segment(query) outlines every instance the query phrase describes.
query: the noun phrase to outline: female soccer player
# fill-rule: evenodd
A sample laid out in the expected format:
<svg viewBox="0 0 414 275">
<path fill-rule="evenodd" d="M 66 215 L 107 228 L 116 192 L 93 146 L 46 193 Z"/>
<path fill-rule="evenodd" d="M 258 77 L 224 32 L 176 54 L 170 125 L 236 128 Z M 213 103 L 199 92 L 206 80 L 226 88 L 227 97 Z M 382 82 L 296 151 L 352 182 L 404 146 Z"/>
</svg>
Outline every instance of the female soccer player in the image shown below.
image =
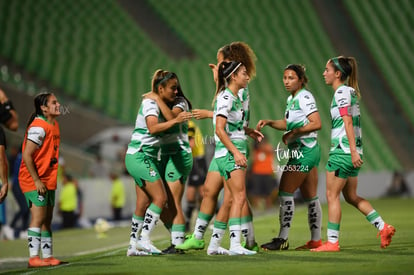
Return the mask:
<svg viewBox="0 0 414 275">
<path fill-rule="evenodd" d="M 395 228 L 385 222 L 368 201 L 357 195 L 358 173 L 363 163 L 362 156 L 363 153 L 359 103 L 360 93 L 358 84 L 357 65 L 355 58 L 340 56 L 329 59 L 327 63 L 323 74 L 326 84 L 332 87 L 335 92 L 331 105 L 332 130 L 331 133 L 331 147 L 328 162 L 326 166 L 327 171 L 326 176 L 326 193 L 328 204 L 328 217 L 327 234 L 328 240 L 322 246 L 310 250 L 316 252 L 336 252 L 340 251 L 339 241 L 339 235 L 341 216 L 340 195 L 341 191 L 346 201 L 355 207 L 366 216 L 366 219 L 377 228 L 381 237 L 381 248 L 386 248 L 391 242 L 392 237 L 395 232 Z"/>
<path fill-rule="evenodd" d="M 228 254 L 228 251 L 219 246 L 226 230 L 231 204 L 231 196 L 230 192 L 224 184 L 224 180 L 221 176 L 214 157 L 210 164 L 204 185 L 203 198 L 200 207 L 193 234 L 189 236 L 179 248 L 184 250 L 193 249 L 203 249 L 205 244 L 203 238 L 208 225 L 214 214 L 219 193 L 224 185 L 224 197 L 223 202 L 216 216 L 213 232 L 207 253 L 210 255 L 215 254 Z M 250 79 L 251 80 L 256 76 L 256 69 L 255 65 L 256 57 L 252 49 L 245 42 L 233 42 L 220 48 L 217 54 L 217 65 L 224 61 L 230 61 L 232 60 L 241 62 L 245 66 Z M 255 241 L 252 218 L 252 211 L 247 203 L 243 209 L 242 226 L 242 231 L 246 240 L 245 244 L 246 248 L 259 250 Z M 245 115 L 244 118 L 244 126 L 249 131 L 248 125 L 249 119 L 249 92 L 247 87 L 239 90 L 238 95 L 242 103 Z M 195 119 L 213 118 L 213 111 L 200 109 L 193 109 L 193 115 Z M 214 64 L 210 64 L 215 82 L 217 83 L 218 77 L 218 66 Z"/>
<path fill-rule="evenodd" d="M 193 166 L 193 161 L 188 134 L 188 122 L 183 122 L 176 125 L 164 132 L 161 138 L 161 152 L 162 166 L 165 167 L 164 177 L 167 184 L 167 192 L 169 204 L 167 211 L 163 211 L 161 218 L 167 228 L 171 233 L 171 246 L 161 251 L 165 254 L 172 254 L 181 253 L 182 251 L 175 249 L 175 246 L 183 243 L 185 235 L 185 219 L 181 203 L 185 187 L 185 184 Z M 173 104 L 166 104 L 157 94 L 153 92 L 145 94 L 143 98 L 150 98 L 156 101 L 164 118 L 168 120 L 174 119 L 180 112 L 189 112 L 192 108 L 191 102 L 185 97 L 177 76 L 173 73 L 173 77 L 177 79 L 177 96 Z"/>
<path fill-rule="evenodd" d="M 174 119 L 166 120 L 161 114 L 160 108 L 155 100 L 144 98 L 139 109 L 134 130 L 132 134 L 131 141 L 128 147 L 125 160 L 126 167 L 129 173 L 134 179 L 136 183 L 136 190 L 137 198 L 136 209 L 132 219 L 132 224 L 130 240 L 130 245 L 127 251 L 127 256 L 142 255 L 142 251 L 153 254 L 159 254 L 162 252 L 153 245 L 150 239 L 150 235 L 160 217 L 161 212 L 167 201 L 167 194 L 162 179 L 164 172 L 160 158 L 161 140 L 159 135 L 176 125 L 191 118 L 191 113 L 187 112 L 181 112 Z M 154 74 L 152 81 L 152 91 L 156 93 L 167 105 L 175 102 L 177 93 L 178 79 L 176 75 L 170 72 L 161 70 L 157 70 Z M 148 205 L 144 216 L 141 209 Z"/>
<path fill-rule="evenodd" d="M 322 244 L 321 237 L 321 229 L 322 213 L 320 204 L 317 194 L 318 174 L 317 169 L 320 159 L 320 148 L 317 141 L 317 130 L 321 129 L 321 122 L 315 100 L 311 92 L 305 89 L 308 80 L 303 66 L 295 64 L 291 64 L 284 69 L 283 80 L 285 88 L 290 94 L 287 100 L 285 115 L 285 119 L 275 120 L 260 120 L 257 125 L 257 129 L 261 129 L 267 125 L 278 130 L 287 131 L 283 136 L 283 142 L 288 145 L 288 149 L 290 157 L 288 163 L 284 166 L 278 168 L 283 171 L 279 188 L 280 207 L 279 214 L 279 235 L 270 242 L 262 245 L 261 247 L 266 250 L 287 250 L 289 247 L 288 236 L 295 209 L 294 198 L 294 192 L 299 187 L 303 197 L 308 205 L 308 218 L 309 228 L 311 232 L 311 240 L 304 245 L 295 249 L 309 249 L 317 247 Z"/>
<path fill-rule="evenodd" d="M 241 244 L 241 225 L 242 209 L 247 203 L 245 182 L 247 162 L 247 145 L 244 127 L 244 112 L 241 100 L 238 95 L 239 90 L 246 87 L 250 79 L 245 66 L 241 62 L 232 61 L 219 63 L 218 74 L 218 84 L 216 92 L 213 123 L 215 127 L 215 135 L 216 145 L 214 157 L 216 160 L 221 176 L 225 178 L 225 183 L 230 191 L 232 201 L 229 216 L 230 246 L 229 251 L 230 255 L 253 255 L 257 252 L 243 248 Z M 264 136 L 256 132 L 258 138 Z"/>
<path fill-rule="evenodd" d="M 40 93 L 34 99 L 35 111 L 30 118 L 27 124 L 27 128 L 24 141 L 22 147 L 22 161 L 19 173 L 19 180 L 21 189 L 25 196 L 31 213 L 31 219 L 28 230 L 28 244 L 30 257 L 28 267 L 56 266 L 63 263 L 52 256 L 52 233 L 51 224 L 53 216 L 53 210 L 55 202 L 55 192 L 57 185 L 57 176 L 59 152 L 60 140 L 60 134 L 59 125 L 56 119 L 60 114 L 60 105 L 56 97 L 53 93 Z M 42 252 L 43 259 L 39 258 L 40 249 Z"/>
</svg>

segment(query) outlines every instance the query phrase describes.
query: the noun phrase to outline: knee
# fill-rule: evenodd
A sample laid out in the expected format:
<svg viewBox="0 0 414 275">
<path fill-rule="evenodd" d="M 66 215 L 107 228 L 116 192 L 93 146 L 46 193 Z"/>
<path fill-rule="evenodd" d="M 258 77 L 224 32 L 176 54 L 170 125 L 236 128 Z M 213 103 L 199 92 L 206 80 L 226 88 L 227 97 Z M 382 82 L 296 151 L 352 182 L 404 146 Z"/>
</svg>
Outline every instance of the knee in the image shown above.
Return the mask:
<svg viewBox="0 0 414 275">
<path fill-rule="evenodd" d="M 330 191 L 332 190 L 327 190 L 326 193 L 326 197 L 329 203 L 330 202 L 331 202 L 339 199 L 339 195 L 341 195 L 336 192 Z"/>
<path fill-rule="evenodd" d="M 203 193 L 202 195 L 203 199 L 210 200 L 216 200 L 218 196 L 217 192 L 213 192 L 215 191 L 208 188 L 204 188 Z"/>
<path fill-rule="evenodd" d="M 162 196 L 161 194 L 159 195 L 158 196 L 153 198 L 152 203 L 156 205 L 161 208 L 161 209 L 165 207 L 167 203 L 167 196 L 163 194 Z"/>
<path fill-rule="evenodd" d="M 245 192 L 237 192 L 237 193 L 233 195 L 231 200 L 231 204 L 237 204 L 242 206 L 246 201 L 246 196 Z"/>
</svg>

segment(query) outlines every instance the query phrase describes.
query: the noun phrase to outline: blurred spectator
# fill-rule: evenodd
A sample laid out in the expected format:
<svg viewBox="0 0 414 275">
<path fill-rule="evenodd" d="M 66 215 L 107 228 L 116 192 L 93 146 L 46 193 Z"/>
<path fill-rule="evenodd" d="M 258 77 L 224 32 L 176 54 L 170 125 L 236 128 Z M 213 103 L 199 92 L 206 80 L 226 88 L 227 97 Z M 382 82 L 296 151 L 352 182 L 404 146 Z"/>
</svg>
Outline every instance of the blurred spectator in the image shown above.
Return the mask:
<svg viewBox="0 0 414 275">
<path fill-rule="evenodd" d="M 58 166 L 57 183 L 59 184 L 63 183 L 63 181 L 65 173 L 65 160 L 63 156 L 61 155 L 60 154 L 58 161 Z"/>
<path fill-rule="evenodd" d="M 11 174 L 12 178 L 12 192 L 15 198 L 17 204 L 19 208 L 15 214 L 11 222 L 10 226 L 15 232 L 21 236 L 20 238 L 24 238 L 25 234 L 26 236 L 29 223 L 30 211 L 27 204 L 26 199 L 20 187 L 18 178 L 19 172 L 22 157 L 21 146 L 18 150 L 17 156 L 14 158 L 14 162 L 12 164 Z M 20 220 L 21 222 L 20 228 L 17 225 Z"/>
<path fill-rule="evenodd" d="M 202 134 L 200 129 L 194 122 L 190 120 L 188 124 L 188 133 L 190 146 L 192 150 L 193 162 L 193 166 L 188 179 L 188 182 L 186 191 L 187 207 L 185 211 L 186 221 L 186 231 L 190 230 L 189 229 L 190 223 L 193 212 L 196 208 L 201 202 L 203 190 L 203 185 L 206 177 L 207 171 L 207 165 L 205 157 L 205 151 L 204 144 L 202 138 Z"/>
<path fill-rule="evenodd" d="M 271 144 L 265 138 L 261 143 L 256 142 L 254 146 L 252 162 L 248 176 L 247 191 L 250 200 L 254 208 L 263 207 L 267 209 L 273 206 L 274 201 L 277 197 L 277 193 L 278 182 L 275 176 L 274 165 L 274 150 Z"/>
<path fill-rule="evenodd" d="M 62 222 L 61 229 L 76 227 L 77 223 L 78 216 L 76 212 L 77 211 L 78 203 L 77 185 L 74 180 L 72 176 L 68 174 L 64 174 L 63 179 L 63 186 L 60 194 L 59 201 L 59 211 L 62 217 Z"/>
<path fill-rule="evenodd" d="M 125 205 L 126 197 L 125 192 L 124 185 L 122 181 L 119 176 L 118 172 L 112 171 L 111 170 L 110 177 L 112 183 L 111 196 L 110 198 L 113 215 L 113 220 L 118 221 L 122 219 L 122 210 Z"/>
<path fill-rule="evenodd" d="M 2 230 L 2 225 L 6 225 L 6 206 L 3 202 L 7 196 L 9 187 L 8 184 L 8 162 L 6 154 L 6 140 L 4 130 L 0 125 L 0 182 L 1 180 L 0 187 L 0 231 L 5 234 L 10 233 L 10 230 Z M 16 111 L 15 111 L 12 103 L 7 97 L 3 90 L 0 89 L 0 123 L 10 130 L 15 131 L 18 129 L 18 116 Z M 11 236 L 7 236 L 7 238 L 11 239 Z M 8 226 L 7 229 L 11 229 Z"/>
<path fill-rule="evenodd" d="M 391 184 L 387 190 L 386 195 L 391 197 L 396 196 L 409 196 L 411 195 L 411 191 L 410 189 L 403 173 L 399 171 L 395 171 L 392 179 Z"/>
<path fill-rule="evenodd" d="M 95 161 L 90 168 L 89 173 L 90 176 L 96 178 L 106 178 L 109 176 L 108 169 L 108 168 L 101 156 L 98 154 L 96 157 Z"/>
</svg>

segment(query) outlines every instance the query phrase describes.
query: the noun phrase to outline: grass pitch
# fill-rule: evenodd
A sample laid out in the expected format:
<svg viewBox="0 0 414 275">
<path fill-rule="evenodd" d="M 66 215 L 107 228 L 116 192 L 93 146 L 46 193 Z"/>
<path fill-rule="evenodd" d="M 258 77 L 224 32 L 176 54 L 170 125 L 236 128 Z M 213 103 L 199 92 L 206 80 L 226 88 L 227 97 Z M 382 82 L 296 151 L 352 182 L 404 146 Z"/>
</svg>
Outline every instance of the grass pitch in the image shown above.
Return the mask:
<svg viewBox="0 0 414 275">
<path fill-rule="evenodd" d="M 396 232 L 391 245 L 385 249 L 380 249 L 380 239 L 376 237 L 377 231 L 360 212 L 343 202 L 342 207 L 342 218 L 340 238 L 341 253 L 315 253 L 307 251 L 297 251 L 293 249 L 309 240 L 309 232 L 307 222 L 307 209 L 303 206 L 297 206 L 290 234 L 290 250 L 273 252 L 261 251 L 255 256 L 207 256 L 205 250 L 188 252 L 184 255 L 172 255 L 125 257 L 129 236 L 129 227 L 112 228 L 108 233 L 108 238 L 97 239 L 93 229 L 79 229 L 54 232 L 54 255 L 70 264 L 60 266 L 34 269 L 27 269 L 28 252 L 26 240 L 4 241 L 0 242 L 0 273 L 15 274 L 41 274 L 45 273 L 54 274 L 236 274 L 378 274 L 414 274 L 414 221 L 413 217 L 414 199 L 382 199 L 370 201 L 374 207 L 387 222 L 395 226 Z M 278 234 L 278 213 L 276 209 L 270 213 L 255 216 L 254 220 L 256 239 L 259 244 L 269 241 Z M 154 233 L 154 244 L 161 249 L 169 246 L 169 236 L 164 228 L 159 225 Z M 327 206 L 323 204 L 323 223 L 322 238 L 326 240 Z M 205 239 L 207 245 L 212 231 L 207 231 Z M 223 240 L 223 247 L 228 247 L 228 235 Z"/>
</svg>

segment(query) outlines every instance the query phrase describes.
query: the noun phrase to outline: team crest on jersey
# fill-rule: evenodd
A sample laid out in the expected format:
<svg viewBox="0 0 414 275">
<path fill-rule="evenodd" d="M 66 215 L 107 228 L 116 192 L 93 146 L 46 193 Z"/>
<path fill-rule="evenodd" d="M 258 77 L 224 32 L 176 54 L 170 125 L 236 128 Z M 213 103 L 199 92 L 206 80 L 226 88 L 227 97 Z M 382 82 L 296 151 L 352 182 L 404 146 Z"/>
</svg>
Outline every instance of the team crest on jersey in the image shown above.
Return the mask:
<svg viewBox="0 0 414 275">
<path fill-rule="evenodd" d="M 149 169 L 149 174 L 151 177 L 155 177 L 157 174 L 157 172 L 152 168 Z"/>
</svg>

